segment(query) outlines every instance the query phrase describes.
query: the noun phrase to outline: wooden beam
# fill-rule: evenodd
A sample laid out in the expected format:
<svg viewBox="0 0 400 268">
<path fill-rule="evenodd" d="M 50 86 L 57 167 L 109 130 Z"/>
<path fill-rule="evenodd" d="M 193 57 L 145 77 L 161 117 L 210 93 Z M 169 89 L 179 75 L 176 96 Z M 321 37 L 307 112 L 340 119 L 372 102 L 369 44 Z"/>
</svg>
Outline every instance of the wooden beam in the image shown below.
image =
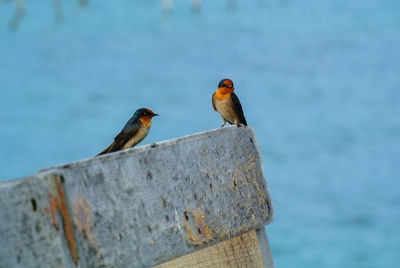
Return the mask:
<svg viewBox="0 0 400 268">
<path fill-rule="evenodd" d="M 182 268 L 186 267 L 195 268 L 205 267 L 214 268 L 243 268 L 241 267 L 258 268 L 262 267 L 269 268 L 274 268 L 271 255 L 264 227 L 260 229 L 251 231 L 212 246 L 196 251 L 192 253 L 175 259 L 160 265 L 153 267 L 156 268 Z"/>
<path fill-rule="evenodd" d="M 263 173 L 261 158 L 252 128 L 232 126 L 89 159 L 43 170 L 34 175 L 21 180 L 0 183 L 0 240 L 11 241 L 0 248 L 0 267 L 31 266 L 54 266 L 109 267 L 113 266 L 136 267 L 147 267 L 163 263 L 169 260 L 262 227 L 272 221 L 273 215 L 271 200 Z"/>
</svg>

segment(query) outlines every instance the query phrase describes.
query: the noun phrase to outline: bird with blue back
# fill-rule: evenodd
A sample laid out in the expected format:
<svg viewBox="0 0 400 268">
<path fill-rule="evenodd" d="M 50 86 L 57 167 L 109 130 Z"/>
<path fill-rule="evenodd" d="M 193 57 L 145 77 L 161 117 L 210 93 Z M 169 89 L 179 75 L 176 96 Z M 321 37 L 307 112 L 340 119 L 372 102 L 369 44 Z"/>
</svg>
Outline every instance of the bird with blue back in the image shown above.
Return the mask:
<svg viewBox="0 0 400 268">
<path fill-rule="evenodd" d="M 114 138 L 114 142 L 109 146 L 97 155 L 100 155 L 118 151 L 121 150 L 131 148 L 135 146 L 141 142 L 148 134 L 151 127 L 152 118 L 159 115 L 146 108 L 137 109 L 130 119 L 125 125 L 119 134 Z"/>
<path fill-rule="evenodd" d="M 244 115 L 243 111 L 242 106 L 237 96 L 234 92 L 234 85 L 232 80 L 228 79 L 222 79 L 219 84 L 216 92 L 212 96 L 212 103 L 214 110 L 218 112 L 222 116 L 223 122 L 222 127 L 228 122 L 231 124 L 235 124 L 239 126 L 243 125 L 247 127 L 247 122 Z"/>
</svg>

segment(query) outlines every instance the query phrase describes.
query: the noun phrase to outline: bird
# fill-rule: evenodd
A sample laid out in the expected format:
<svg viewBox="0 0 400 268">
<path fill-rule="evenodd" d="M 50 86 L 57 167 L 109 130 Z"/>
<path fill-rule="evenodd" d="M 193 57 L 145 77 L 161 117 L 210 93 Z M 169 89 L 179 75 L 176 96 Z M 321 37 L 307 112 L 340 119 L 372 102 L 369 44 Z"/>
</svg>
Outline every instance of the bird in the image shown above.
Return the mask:
<svg viewBox="0 0 400 268">
<path fill-rule="evenodd" d="M 146 108 L 142 108 L 135 111 L 133 115 L 125 125 L 119 134 L 114 138 L 114 142 L 101 152 L 97 156 L 121 150 L 133 147 L 139 143 L 147 136 L 149 131 L 151 127 L 151 122 L 153 117 L 159 115 Z"/>
<path fill-rule="evenodd" d="M 222 127 L 228 122 L 231 124 L 236 124 L 240 127 L 241 124 L 247 127 L 247 122 L 245 118 L 241 104 L 237 96 L 234 92 L 234 85 L 232 80 L 228 79 L 222 79 L 219 83 L 217 91 L 213 93 L 212 98 L 212 103 L 214 110 L 218 112 L 222 116 L 223 122 Z"/>
</svg>

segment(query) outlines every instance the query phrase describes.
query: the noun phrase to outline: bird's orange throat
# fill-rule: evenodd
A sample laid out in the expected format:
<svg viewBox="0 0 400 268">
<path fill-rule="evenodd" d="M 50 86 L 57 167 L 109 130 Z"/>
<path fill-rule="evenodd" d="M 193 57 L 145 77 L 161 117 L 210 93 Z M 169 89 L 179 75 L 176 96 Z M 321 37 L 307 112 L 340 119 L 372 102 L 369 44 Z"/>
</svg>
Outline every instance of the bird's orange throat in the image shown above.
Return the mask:
<svg viewBox="0 0 400 268">
<path fill-rule="evenodd" d="M 143 116 L 138 119 L 144 124 L 146 128 L 150 129 L 151 127 L 151 121 L 153 116 Z"/>
<path fill-rule="evenodd" d="M 231 94 L 232 93 L 234 92 L 234 88 L 221 87 L 216 91 L 215 98 L 218 100 L 224 100 L 228 98 Z"/>
</svg>

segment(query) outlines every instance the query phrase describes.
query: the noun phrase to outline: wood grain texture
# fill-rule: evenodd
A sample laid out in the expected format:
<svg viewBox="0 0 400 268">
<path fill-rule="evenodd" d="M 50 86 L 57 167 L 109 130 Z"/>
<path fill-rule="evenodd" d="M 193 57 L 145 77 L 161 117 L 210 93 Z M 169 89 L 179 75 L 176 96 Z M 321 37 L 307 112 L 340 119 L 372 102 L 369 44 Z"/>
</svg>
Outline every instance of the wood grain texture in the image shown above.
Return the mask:
<svg viewBox="0 0 400 268">
<path fill-rule="evenodd" d="M 25 179 L 0 184 L 0 237 L 1 241 L 13 241 L 0 249 L 0 267 L 22 267 L 18 263 L 28 263 L 33 260 L 55 266 L 63 265 L 68 268 L 75 265 L 83 267 L 150 267 L 242 234 L 262 227 L 273 220 L 271 200 L 263 173 L 261 158 L 252 128 L 232 126 L 146 146 L 126 150 L 39 171 L 34 175 Z M 36 200 L 36 212 L 30 202 L 31 198 Z M 39 220 L 41 228 L 34 228 Z"/>
<path fill-rule="evenodd" d="M 263 248 L 259 245 L 262 243 L 267 243 L 264 227 L 259 230 L 253 230 L 251 231 L 212 246 L 196 251 L 192 253 L 175 259 L 160 265 L 154 266 L 154 268 L 201 268 L 205 267 L 212 268 L 241 268 L 245 267 L 252 268 L 273 268 L 272 257 L 263 258 L 263 254 L 270 256 L 269 248 Z"/>
</svg>

